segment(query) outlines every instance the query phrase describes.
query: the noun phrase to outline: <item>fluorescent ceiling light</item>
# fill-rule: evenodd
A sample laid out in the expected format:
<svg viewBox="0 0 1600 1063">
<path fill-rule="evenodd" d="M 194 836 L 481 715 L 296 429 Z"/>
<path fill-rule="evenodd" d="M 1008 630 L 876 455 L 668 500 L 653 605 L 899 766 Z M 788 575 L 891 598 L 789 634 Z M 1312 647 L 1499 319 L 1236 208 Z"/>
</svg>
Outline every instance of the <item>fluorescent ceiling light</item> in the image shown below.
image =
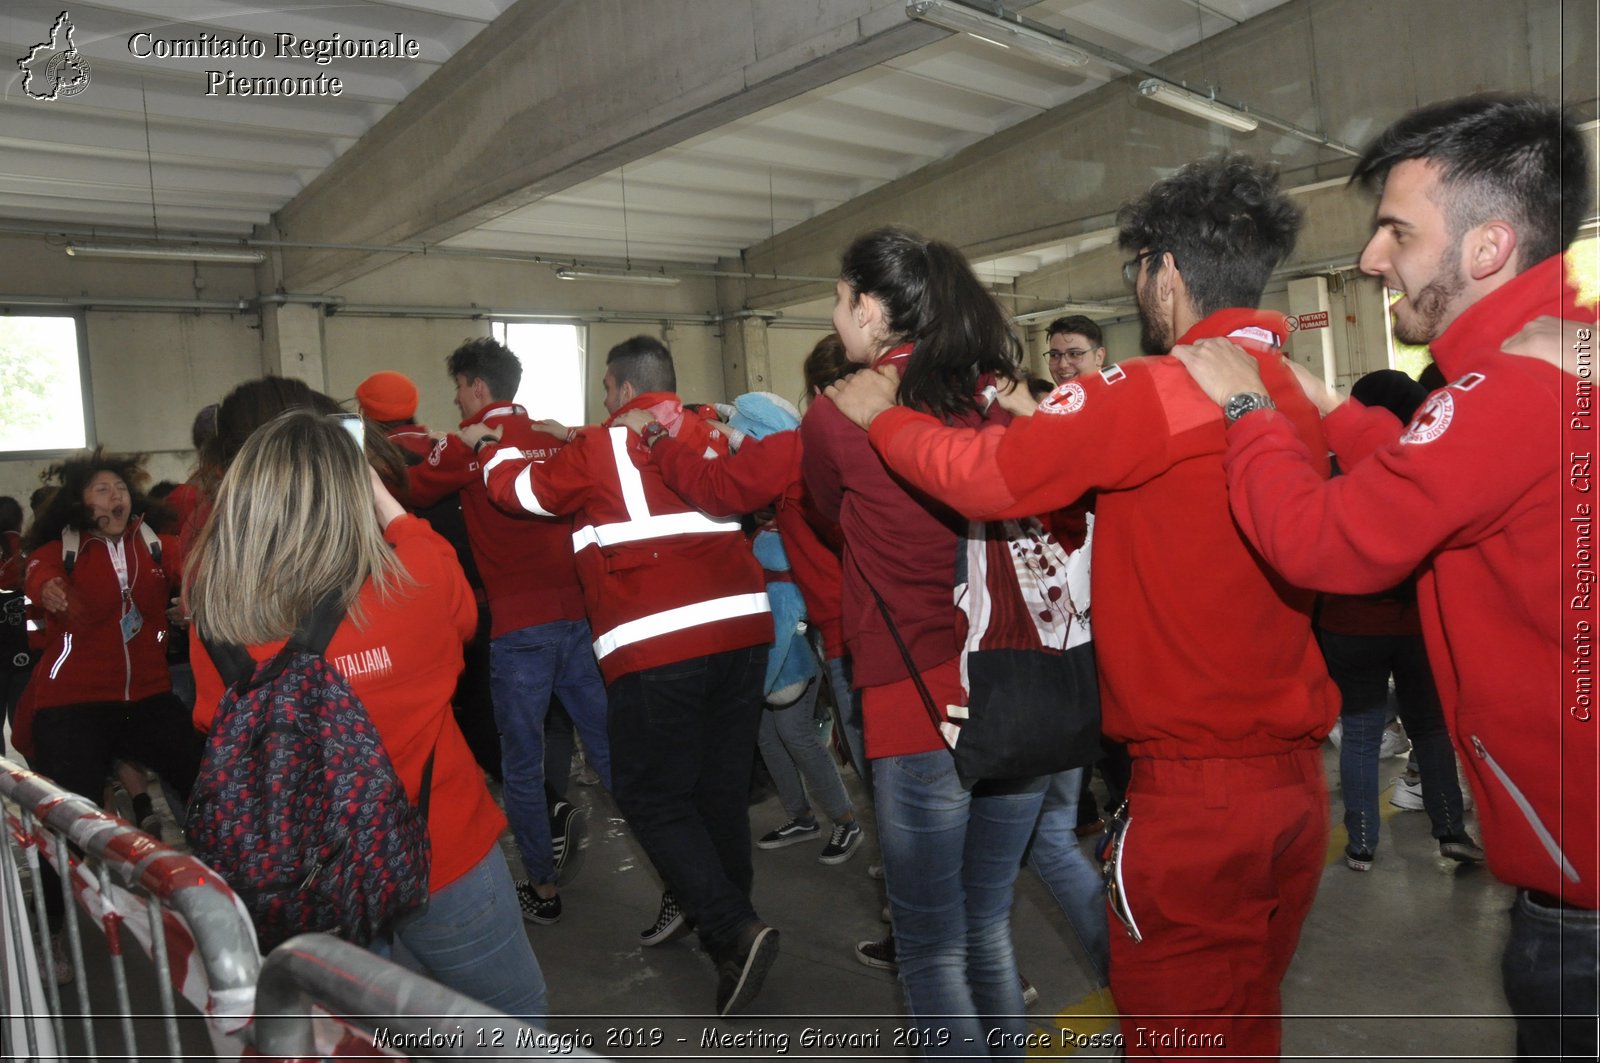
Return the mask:
<svg viewBox="0 0 1600 1063">
<path fill-rule="evenodd" d="M 1241 132 L 1250 132 L 1256 130 L 1259 124 L 1256 118 L 1231 106 L 1192 92 L 1156 78 L 1151 78 L 1139 83 L 1138 90 L 1140 95 L 1201 118 Z"/>
<path fill-rule="evenodd" d="M 199 261 L 221 263 L 259 264 L 265 261 L 265 253 L 256 249 L 170 246 L 113 245 L 78 243 L 68 243 L 64 249 L 69 256 L 124 259 L 180 261 Z"/>
<path fill-rule="evenodd" d="M 1086 65 L 1091 57 L 1087 53 L 1068 44 L 1045 30 L 1035 28 L 1021 21 L 1019 16 L 1003 17 L 947 0 L 908 0 L 906 11 L 909 17 L 949 29 L 966 33 L 1002 47 L 1018 49 L 1039 60 L 1062 68 L 1074 68 Z"/>
<path fill-rule="evenodd" d="M 680 283 L 681 278 L 660 272 L 619 269 L 562 267 L 555 270 L 555 274 L 559 279 L 567 281 L 592 281 L 662 286 L 674 286 Z"/>
</svg>

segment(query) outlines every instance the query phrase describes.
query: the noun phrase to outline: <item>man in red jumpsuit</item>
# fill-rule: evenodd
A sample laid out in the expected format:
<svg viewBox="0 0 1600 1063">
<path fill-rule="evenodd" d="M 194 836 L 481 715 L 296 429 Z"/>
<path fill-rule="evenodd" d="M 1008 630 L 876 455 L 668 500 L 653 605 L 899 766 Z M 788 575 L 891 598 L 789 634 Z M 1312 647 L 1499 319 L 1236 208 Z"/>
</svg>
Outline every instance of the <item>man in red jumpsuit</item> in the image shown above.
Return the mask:
<svg viewBox="0 0 1600 1063">
<path fill-rule="evenodd" d="M 869 430 L 872 443 L 895 474 L 975 519 L 1015 517 L 1054 510 L 1097 488 L 1097 530 L 1092 588 L 1106 736 L 1127 743 L 1133 759 L 1119 893 L 1140 933 L 1112 931 L 1110 986 L 1120 1011 L 1126 1053 L 1138 1057 L 1277 1056 L 1281 1040 L 1280 988 L 1325 864 L 1328 800 L 1319 749 L 1339 706 L 1310 627 L 1311 593 L 1290 589 L 1249 550 L 1229 514 L 1221 458 L 1227 438 L 1223 418 L 1171 356 L 1129 360 L 1060 385 L 1035 411 L 1004 428 L 956 429 L 893 402 L 893 383 L 873 372 L 829 389 L 840 409 Z M 1272 173 L 1237 153 L 1188 165 L 1119 212 L 1120 244 L 1135 254 L 1125 271 L 1137 294 L 1147 353 L 1207 337 L 1231 337 L 1259 364 L 1269 392 L 1313 453 L 1325 453 L 1316 409 L 1306 400 L 1279 351 L 1286 330 L 1283 316 L 1254 310 L 1271 272 L 1291 251 L 1300 217 Z"/>
<path fill-rule="evenodd" d="M 1594 323 L 1596 307 L 1579 305 L 1562 257 L 1589 208 L 1590 169 L 1576 124 L 1559 107 L 1534 98 L 1478 97 L 1432 105 L 1398 120 L 1367 149 L 1351 179 L 1378 188 L 1377 229 L 1361 255 L 1360 268 L 1403 296 L 1391 308 L 1397 338 L 1428 345 L 1450 385 L 1433 393 L 1407 428 L 1384 410 L 1342 400 L 1308 375 L 1303 380 L 1347 475 L 1326 484 L 1310 472 L 1306 452 L 1275 414 L 1251 412 L 1229 430 L 1225 461 L 1233 511 L 1246 535 L 1281 576 L 1299 586 L 1356 595 L 1380 590 L 1421 567 L 1418 594 L 1428 651 L 1452 737 L 1477 799 L 1487 861 L 1496 876 L 1519 889 L 1502 966 L 1505 991 L 1517 1017 L 1519 1056 L 1595 1059 L 1599 918 L 1596 778 L 1600 746 L 1593 706 L 1594 554 L 1592 328 L 1572 373 L 1501 349 L 1532 319 L 1549 316 Z M 1198 381 L 1220 403 L 1261 389 L 1248 358 L 1210 347 L 1182 354 Z"/>
</svg>

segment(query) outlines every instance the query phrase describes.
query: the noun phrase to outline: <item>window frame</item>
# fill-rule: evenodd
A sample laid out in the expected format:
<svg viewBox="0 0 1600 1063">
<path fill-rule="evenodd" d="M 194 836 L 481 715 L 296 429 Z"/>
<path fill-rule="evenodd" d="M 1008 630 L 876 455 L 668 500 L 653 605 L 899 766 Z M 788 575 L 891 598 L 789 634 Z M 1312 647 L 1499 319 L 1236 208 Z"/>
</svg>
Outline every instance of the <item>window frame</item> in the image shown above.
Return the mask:
<svg viewBox="0 0 1600 1063">
<path fill-rule="evenodd" d="M 25 317 L 66 317 L 74 320 L 78 359 L 80 402 L 80 416 L 83 422 L 85 442 L 82 447 L 60 447 L 19 450 L 0 449 L 0 462 L 54 459 L 86 450 L 93 450 L 99 445 L 94 410 L 86 311 L 76 307 L 31 306 L 26 304 L 0 303 L 0 314 L 10 318 Z"/>
</svg>

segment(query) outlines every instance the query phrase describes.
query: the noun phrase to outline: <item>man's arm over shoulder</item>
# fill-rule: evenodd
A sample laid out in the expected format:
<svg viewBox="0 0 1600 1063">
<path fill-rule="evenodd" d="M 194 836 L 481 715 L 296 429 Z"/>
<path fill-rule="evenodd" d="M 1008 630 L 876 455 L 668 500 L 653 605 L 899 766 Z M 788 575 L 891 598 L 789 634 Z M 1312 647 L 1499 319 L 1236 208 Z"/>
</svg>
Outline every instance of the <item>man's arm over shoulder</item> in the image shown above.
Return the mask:
<svg viewBox="0 0 1600 1063">
<path fill-rule="evenodd" d="M 436 443 L 425 459 L 419 464 L 409 467 L 407 474 L 409 497 L 414 507 L 423 508 L 429 507 L 474 481 L 479 474 L 479 466 L 472 449 L 458 436 L 448 435 Z"/>
<path fill-rule="evenodd" d="M 1052 511 L 1073 502 L 1090 489 L 1124 489 L 1146 481 L 1193 452 L 1220 448 L 1220 415 L 1177 364 L 1141 359 L 1060 386 L 1041 403 L 1033 416 L 1017 418 L 1008 427 L 952 428 L 927 415 L 898 406 L 876 417 L 869 437 L 888 465 L 915 486 L 973 519 L 1020 517 Z"/>
<path fill-rule="evenodd" d="M 529 459 L 517 445 L 504 442 L 486 444 L 477 455 L 489 496 L 496 506 L 510 513 L 529 513 L 539 516 L 563 516 L 576 512 L 594 481 L 591 469 L 600 448 L 624 448 L 617 460 L 628 460 L 626 428 L 586 430 L 545 460 Z"/>
<path fill-rule="evenodd" d="M 782 432 L 763 438 L 747 438 L 738 451 L 717 459 L 708 459 L 692 445 L 668 436 L 658 439 L 651 449 L 652 458 L 668 487 L 693 506 L 712 516 L 734 516 L 752 512 L 775 501 L 788 486 L 799 457 L 800 435 L 797 430 Z"/>
<path fill-rule="evenodd" d="M 1533 423 L 1558 416 L 1556 403 L 1513 373 L 1501 373 L 1495 382 L 1479 374 L 1433 393 L 1405 433 L 1332 480 L 1323 481 L 1310 465 L 1310 454 L 1278 414 L 1251 413 L 1230 429 L 1225 459 L 1231 506 L 1242 530 L 1268 563 L 1292 584 L 1328 592 L 1354 594 L 1378 592 L 1410 576 L 1434 551 L 1473 541 L 1506 515 L 1532 486 L 1557 476 L 1556 455 L 1542 433 L 1526 430 Z"/>
</svg>

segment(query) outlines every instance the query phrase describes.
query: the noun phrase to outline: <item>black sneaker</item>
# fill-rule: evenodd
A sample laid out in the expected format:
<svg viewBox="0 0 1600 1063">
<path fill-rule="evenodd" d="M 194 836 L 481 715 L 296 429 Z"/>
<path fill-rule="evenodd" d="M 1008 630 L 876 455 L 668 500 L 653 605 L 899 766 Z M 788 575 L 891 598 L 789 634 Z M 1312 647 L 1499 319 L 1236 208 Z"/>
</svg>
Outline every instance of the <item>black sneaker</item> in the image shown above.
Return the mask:
<svg viewBox="0 0 1600 1063">
<path fill-rule="evenodd" d="M 853 820 L 845 823 L 836 823 L 832 831 L 828 842 L 818 857 L 819 862 L 830 865 L 840 864 L 848 860 L 855 852 L 863 838 L 863 831 L 858 821 Z"/>
<path fill-rule="evenodd" d="M 1461 862 L 1482 862 L 1486 858 L 1482 847 L 1469 836 L 1463 833 L 1438 839 L 1441 856 Z"/>
<path fill-rule="evenodd" d="M 855 948 L 855 955 L 859 962 L 867 966 L 893 972 L 898 970 L 894 937 L 890 935 L 879 940 L 858 942 Z"/>
<path fill-rule="evenodd" d="M 526 880 L 515 883 L 516 892 L 524 921 L 545 925 L 552 924 L 559 920 L 562 912 L 562 905 L 559 895 L 545 898 L 539 896 L 531 882 Z"/>
<path fill-rule="evenodd" d="M 552 809 L 550 817 L 553 864 L 558 884 L 565 885 L 575 877 L 582 864 L 584 849 L 583 844 L 587 817 L 585 811 L 570 802 L 559 800 Z"/>
<path fill-rule="evenodd" d="M 1363 850 L 1357 850 L 1352 847 L 1347 846 L 1345 853 L 1345 863 L 1351 870 L 1359 872 L 1369 872 L 1372 868 L 1374 861 L 1374 854 Z"/>
<path fill-rule="evenodd" d="M 774 830 L 762 836 L 756 843 L 758 848 L 765 850 L 776 849 L 821 837 L 819 828 L 814 818 L 809 820 L 792 819 Z"/>
<path fill-rule="evenodd" d="M 661 905 L 655 923 L 649 928 L 640 932 L 641 943 L 645 946 L 656 946 L 675 939 L 687 930 L 688 922 L 684 913 L 669 890 L 662 893 Z"/>
<path fill-rule="evenodd" d="M 718 964 L 717 1013 L 724 1017 L 747 1006 L 759 992 L 767 973 L 778 954 L 779 935 L 777 930 L 759 922 L 752 922 L 741 931 L 732 950 Z"/>
</svg>

